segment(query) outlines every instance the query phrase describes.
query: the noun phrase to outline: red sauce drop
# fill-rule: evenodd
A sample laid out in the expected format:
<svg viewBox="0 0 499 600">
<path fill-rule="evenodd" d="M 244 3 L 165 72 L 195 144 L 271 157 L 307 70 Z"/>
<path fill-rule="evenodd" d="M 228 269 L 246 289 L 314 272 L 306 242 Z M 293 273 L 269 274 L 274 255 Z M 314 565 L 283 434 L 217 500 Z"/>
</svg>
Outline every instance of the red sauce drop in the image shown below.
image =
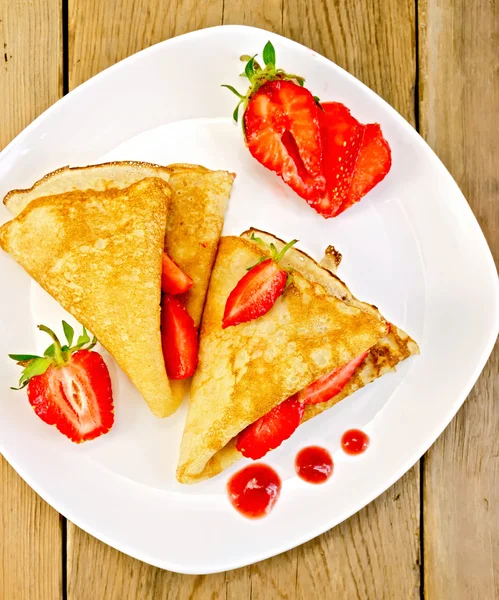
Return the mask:
<svg viewBox="0 0 499 600">
<path fill-rule="evenodd" d="M 362 453 L 368 448 L 370 440 L 368 436 L 363 431 L 356 429 L 352 429 L 345 432 L 342 438 L 341 442 L 342 448 L 347 454 L 353 455 L 357 455 Z"/>
<path fill-rule="evenodd" d="M 301 479 L 310 483 L 317 484 L 323 483 L 329 479 L 333 471 L 333 462 L 330 453 L 324 448 L 316 446 L 311 446 L 303 449 L 298 453 L 295 463 L 295 468 L 298 475 Z"/>
<path fill-rule="evenodd" d="M 238 472 L 232 476 L 227 485 L 229 498 L 233 506 L 246 517 L 251 518 L 259 518 L 265 516 L 270 513 L 279 496 L 281 488 L 281 482 L 279 477 L 275 471 L 267 465 L 261 463 L 257 463 L 248 466 Z"/>
</svg>

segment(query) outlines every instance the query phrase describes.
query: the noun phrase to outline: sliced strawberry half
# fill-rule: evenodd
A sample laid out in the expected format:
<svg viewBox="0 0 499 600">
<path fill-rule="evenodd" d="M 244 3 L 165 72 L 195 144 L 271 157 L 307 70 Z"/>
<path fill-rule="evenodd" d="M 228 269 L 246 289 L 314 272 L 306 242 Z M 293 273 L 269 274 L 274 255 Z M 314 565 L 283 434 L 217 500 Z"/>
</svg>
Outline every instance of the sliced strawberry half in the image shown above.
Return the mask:
<svg viewBox="0 0 499 600">
<path fill-rule="evenodd" d="M 314 198 L 325 192 L 326 184 L 322 167 L 322 144 L 319 123 L 319 110 L 312 94 L 306 89 L 291 81 L 283 80 L 275 80 L 264 83 L 250 98 L 244 116 L 244 125 L 247 146 L 254 158 L 267 168 L 275 172 L 300 196 L 306 199 Z"/>
<path fill-rule="evenodd" d="M 324 152 L 324 173 L 326 177 L 326 193 L 315 202 L 310 202 L 318 212 L 327 218 L 336 216 L 357 202 L 369 191 L 386 176 L 391 166 L 391 152 L 378 124 L 363 125 L 357 121 L 343 104 L 335 102 L 326 102 L 321 105 L 323 109 L 321 116 L 321 128 Z"/>
<path fill-rule="evenodd" d="M 267 313 L 274 304 L 277 299 L 283 292 L 286 285 L 287 272 L 270 258 L 251 269 L 240 281 L 229 296 L 226 303 L 222 325 L 222 329 L 255 319 Z"/>
<path fill-rule="evenodd" d="M 252 235 L 252 240 L 267 248 L 272 255 L 268 258 L 264 257 L 243 276 L 229 295 L 226 304 L 222 324 L 223 329 L 253 320 L 267 313 L 285 289 L 289 276 L 287 271 L 279 265 L 287 250 L 295 244 L 297 240 L 287 243 L 279 253 L 273 244 L 268 248 L 261 239 Z"/>
<path fill-rule="evenodd" d="M 355 171 L 348 196 L 341 208 L 341 212 L 345 210 L 357 202 L 385 177 L 389 171 L 392 163 L 390 146 L 383 136 L 379 123 L 374 123 L 365 125 L 364 134 L 361 148 L 359 154 Z"/>
<path fill-rule="evenodd" d="M 45 352 L 43 357 L 28 355 L 9 355 L 25 367 L 21 376 L 19 389 L 27 385 L 28 398 L 36 414 L 46 423 L 54 426 L 62 433 L 74 442 L 79 443 L 97 438 L 110 430 L 114 422 L 114 413 L 111 381 L 107 367 L 101 355 L 91 350 L 96 342 L 95 338 L 91 341 L 85 329 L 75 345 L 71 347 L 74 332 L 71 326 L 63 321 L 64 330 L 69 344 L 62 347 L 57 337 L 49 328 L 42 326 L 38 327 L 50 335 L 54 342 Z"/>
<path fill-rule="evenodd" d="M 192 287 L 194 281 L 183 271 L 178 266 L 169 256 L 166 252 L 163 252 L 162 261 L 162 267 L 161 288 L 164 293 L 175 295 L 183 293 Z"/>
<path fill-rule="evenodd" d="M 167 373 L 170 379 L 184 379 L 190 377 L 194 374 L 198 361 L 198 336 L 194 321 L 183 304 L 174 296 L 166 294 L 163 296 L 161 316 L 162 345 Z"/>
<path fill-rule="evenodd" d="M 280 446 L 282 442 L 290 437 L 300 424 L 304 411 L 305 405 L 294 398 L 291 398 L 282 402 L 262 417 L 244 429 L 238 436 L 236 444 L 236 448 L 246 457 L 254 459 L 258 459 L 264 456 L 268 452 Z"/>
<path fill-rule="evenodd" d="M 368 350 L 346 364 L 330 373 L 323 376 L 292 397 L 305 404 L 316 404 L 328 401 L 341 392 L 342 390 L 350 380 L 352 376 L 368 355 Z"/>
</svg>

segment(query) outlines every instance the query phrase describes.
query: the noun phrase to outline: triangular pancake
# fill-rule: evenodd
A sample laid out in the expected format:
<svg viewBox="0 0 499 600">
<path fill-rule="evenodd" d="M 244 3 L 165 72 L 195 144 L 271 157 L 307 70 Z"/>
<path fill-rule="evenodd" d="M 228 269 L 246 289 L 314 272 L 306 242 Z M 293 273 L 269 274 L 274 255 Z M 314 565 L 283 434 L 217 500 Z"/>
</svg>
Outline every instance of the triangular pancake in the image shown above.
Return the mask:
<svg viewBox="0 0 499 600">
<path fill-rule="evenodd" d="M 213 171 L 197 165 L 176 164 L 165 167 L 143 162 L 121 161 L 82 167 L 63 167 L 47 175 L 27 190 L 13 190 L 4 197 L 4 204 L 16 215 L 34 199 L 42 196 L 63 193 L 75 190 L 104 190 L 116 188 L 122 189 L 146 177 L 160 177 L 169 183 L 172 189 L 172 196 L 168 213 L 165 246 L 169 256 L 194 280 L 194 285 L 184 296 L 184 302 L 196 325 L 200 323 L 210 276 L 221 233 L 235 175 L 224 171 Z M 174 398 L 178 405 L 190 385 L 190 380 L 171 381 Z"/>
<path fill-rule="evenodd" d="M 368 356 L 342 391 L 329 401 L 306 407 L 303 422 L 321 413 L 362 387 L 372 382 L 391 370 L 395 369 L 396 365 L 410 356 L 419 353 L 418 344 L 406 333 L 391 323 L 390 332 L 377 342 L 370 351 Z M 323 286 L 327 292 L 342 300 L 348 304 L 354 306 L 375 317 L 384 321 L 383 317 L 375 306 L 359 301 L 353 296 L 348 288 L 334 273 L 341 260 L 341 255 L 333 246 L 329 246 L 320 265 L 302 251 L 292 247 L 286 254 L 282 262 L 283 266 L 297 269 L 308 279 Z M 254 229 L 251 229 L 240 235 L 249 240 L 254 235 L 261 238 L 266 244 L 274 243 L 279 251 L 286 243 L 269 233 Z"/>
<path fill-rule="evenodd" d="M 32 201 L 20 215 L 0 228 L 0 245 L 50 294 L 69 312 L 95 335 L 133 382 L 156 416 L 165 417 L 176 409 L 166 374 L 160 337 L 160 294 L 162 259 L 170 187 L 160 178 L 148 178 L 121 190 L 73 192 L 40 198 Z"/>
<path fill-rule="evenodd" d="M 246 272 L 265 252 L 255 244 L 240 237 L 224 237 L 221 241 L 210 283 L 203 319 L 200 341 L 199 365 L 193 380 L 189 410 L 182 441 L 177 477 L 180 482 L 189 483 L 217 474 L 241 455 L 235 450 L 235 435 L 283 401 L 319 378 L 348 362 L 373 346 L 388 330 L 385 322 L 328 294 L 322 286 L 308 281 L 298 272 L 294 273 L 292 283 L 267 314 L 253 321 L 223 330 L 221 324 L 226 300 L 231 291 Z"/>
</svg>

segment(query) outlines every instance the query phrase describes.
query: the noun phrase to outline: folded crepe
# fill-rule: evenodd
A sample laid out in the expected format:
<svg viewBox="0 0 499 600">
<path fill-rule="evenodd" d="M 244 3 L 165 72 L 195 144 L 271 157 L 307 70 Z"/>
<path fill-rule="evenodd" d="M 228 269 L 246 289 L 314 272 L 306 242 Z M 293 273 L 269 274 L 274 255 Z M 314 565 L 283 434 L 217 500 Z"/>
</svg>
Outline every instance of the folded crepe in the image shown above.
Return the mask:
<svg viewBox="0 0 499 600">
<path fill-rule="evenodd" d="M 406 333 L 391 322 L 388 333 L 371 348 L 367 357 L 359 367 L 342 391 L 327 402 L 306 406 L 302 422 L 307 420 L 323 412 L 346 397 L 395 368 L 397 364 L 415 354 L 419 354 L 419 348 L 416 342 Z M 311 281 L 320 284 L 330 294 L 350 305 L 356 307 L 380 320 L 384 318 L 375 306 L 358 300 L 353 296 L 347 286 L 335 274 L 336 270 L 340 263 L 342 256 L 333 246 L 328 246 L 320 265 L 310 257 L 297 248 L 293 248 L 285 254 L 281 264 L 286 267 L 298 270 Z M 286 243 L 269 233 L 251 229 L 240 235 L 246 239 L 250 239 L 252 235 L 260 237 L 267 244 L 274 243 L 279 251 Z"/>
<path fill-rule="evenodd" d="M 251 230 L 240 237 L 222 238 L 211 279 L 204 312 L 200 340 L 199 366 L 193 379 L 190 404 L 182 441 L 177 476 L 181 483 L 192 483 L 216 475 L 242 456 L 236 448 L 238 434 L 279 404 L 323 376 L 342 366 L 369 350 L 369 354 L 342 392 L 326 403 L 307 406 L 303 420 L 309 419 L 393 367 L 399 361 L 417 351 L 417 345 L 404 333 L 388 324 L 374 307 L 357 301 L 335 275 L 299 251 L 291 248 L 286 255 L 282 265 L 294 268 L 292 283 L 266 315 L 252 321 L 222 330 L 222 319 L 227 298 L 234 287 L 252 265 L 265 255 L 265 250 L 249 239 L 252 232 L 281 248 L 285 243 L 267 234 Z M 336 266 L 342 256 L 330 248 L 326 260 L 328 265 Z"/>
<path fill-rule="evenodd" d="M 161 178 L 147 178 L 124 189 L 75 191 L 33 199 L 18 216 L 0 228 L 0 245 L 52 296 L 83 325 L 95 335 L 133 382 L 156 416 L 165 417 L 176 409 L 166 373 L 161 344 L 160 323 L 160 304 L 162 259 L 168 204 L 171 193 L 169 186 Z"/>
<path fill-rule="evenodd" d="M 210 276 L 223 226 L 235 174 L 224 171 L 213 171 L 197 165 L 176 164 L 165 167 L 143 162 L 121 161 L 83 167 L 64 167 L 47 175 L 27 190 L 13 190 L 4 197 L 4 204 L 15 214 L 19 214 L 32 200 L 46 195 L 59 194 L 75 190 L 95 190 L 122 189 L 146 177 L 160 177 L 169 184 L 172 192 L 166 224 L 165 251 L 193 281 L 193 287 L 181 297 L 197 328 L 200 323 Z M 170 381 L 173 393 L 173 401 L 178 406 L 190 385 L 190 380 Z"/>
</svg>

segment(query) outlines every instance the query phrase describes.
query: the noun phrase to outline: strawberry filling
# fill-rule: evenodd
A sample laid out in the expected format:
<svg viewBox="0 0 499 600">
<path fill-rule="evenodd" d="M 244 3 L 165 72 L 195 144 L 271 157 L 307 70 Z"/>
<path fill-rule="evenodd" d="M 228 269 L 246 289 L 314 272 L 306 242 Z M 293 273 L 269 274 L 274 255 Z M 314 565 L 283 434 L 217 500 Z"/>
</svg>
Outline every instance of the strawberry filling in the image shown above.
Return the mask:
<svg viewBox="0 0 499 600">
<path fill-rule="evenodd" d="M 300 424 L 307 404 L 315 404 L 329 401 L 342 391 L 354 374 L 359 366 L 363 363 L 368 354 L 366 351 L 348 363 L 330 373 L 323 376 L 301 391 L 279 404 L 265 415 L 244 429 L 237 437 L 236 448 L 246 457 L 254 459 L 262 458 L 267 452 L 276 448 L 284 441 L 290 437 Z"/>
</svg>

